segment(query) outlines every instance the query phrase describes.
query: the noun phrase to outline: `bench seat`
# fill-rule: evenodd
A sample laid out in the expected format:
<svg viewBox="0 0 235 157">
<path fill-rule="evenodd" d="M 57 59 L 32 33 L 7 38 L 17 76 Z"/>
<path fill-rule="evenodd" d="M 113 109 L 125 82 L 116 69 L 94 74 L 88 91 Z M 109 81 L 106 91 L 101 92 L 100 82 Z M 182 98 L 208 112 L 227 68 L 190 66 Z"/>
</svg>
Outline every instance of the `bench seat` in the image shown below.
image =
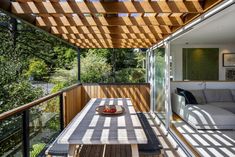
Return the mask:
<svg viewBox="0 0 235 157">
<path fill-rule="evenodd" d="M 139 154 L 148 155 L 157 155 L 161 154 L 161 151 L 162 147 L 157 137 L 149 123 L 147 118 L 146 117 L 143 113 L 137 113 L 137 115 L 141 123 L 147 137 L 148 141 L 148 143 L 146 144 L 138 144 Z"/>
</svg>

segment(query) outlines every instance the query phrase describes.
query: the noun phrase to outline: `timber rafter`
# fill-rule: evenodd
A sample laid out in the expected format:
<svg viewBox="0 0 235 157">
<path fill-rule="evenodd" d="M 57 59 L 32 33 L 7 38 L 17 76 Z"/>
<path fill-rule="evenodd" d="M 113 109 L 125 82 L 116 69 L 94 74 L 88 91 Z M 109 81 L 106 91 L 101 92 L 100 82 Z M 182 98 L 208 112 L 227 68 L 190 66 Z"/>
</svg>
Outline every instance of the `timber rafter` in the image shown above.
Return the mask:
<svg viewBox="0 0 235 157">
<path fill-rule="evenodd" d="M 49 32 L 81 48 L 147 48 L 155 44 L 171 34 L 197 17 L 222 1 L 223 0 L 139 0 L 126 0 L 122 1 L 112 0 L 78 0 L 69 0 L 65 1 L 59 0 L 17 0 L 13 1 L 7 0 L 0 0 L 1 4 L 0 8 L 12 13 Z"/>
</svg>

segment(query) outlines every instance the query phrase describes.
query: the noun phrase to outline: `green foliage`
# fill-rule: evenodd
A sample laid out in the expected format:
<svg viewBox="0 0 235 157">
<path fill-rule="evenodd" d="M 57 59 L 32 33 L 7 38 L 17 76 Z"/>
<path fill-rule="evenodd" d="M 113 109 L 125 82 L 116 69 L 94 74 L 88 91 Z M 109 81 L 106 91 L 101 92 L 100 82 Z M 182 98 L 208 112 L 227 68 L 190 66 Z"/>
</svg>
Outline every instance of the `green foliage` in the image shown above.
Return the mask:
<svg viewBox="0 0 235 157">
<path fill-rule="evenodd" d="M 116 75 L 116 82 L 123 82 L 121 83 L 129 82 L 133 83 L 144 82 L 145 80 L 145 70 L 140 68 L 127 68 L 117 71 L 115 75 Z"/>
<path fill-rule="evenodd" d="M 58 57 L 57 60 L 57 68 L 63 68 L 67 69 L 67 70 L 72 68 L 74 60 L 75 57 L 76 59 L 77 54 L 78 53 L 74 50 L 70 48 L 66 47 L 56 46 L 54 49 L 54 50 Z"/>
<path fill-rule="evenodd" d="M 81 53 L 82 57 L 84 57 L 88 55 L 89 53 L 89 55 L 94 54 L 95 54 L 103 58 L 109 59 L 111 57 L 111 53 L 112 51 L 111 50 L 113 49 L 84 49 L 80 51 L 82 52 Z"/>
<path fill-rule="evenodd" d="M 159 81 L 159 79 L 165 79 L 164 78 L 164 74 L 165 76 L 164 72 L 165 66 L 164 68 L 165 64 L 165 53 L 164 49 L 160 49 L 160 48 L 156 50 L 158 52 L 155 52 L 156 56 L 156 63 L 157 63 L 155 67 L 156 75 L 159 76 L 155 79 Z M 162 81 L 164 80 L 160 80 Z"/>
<path fill-rule="evenodd" d="M 97 54 L 92 52 L 88 52 L 86 56 L 81 58 L 81 81 L 84 82 L 90 82 L 88 83 L 94 82 L 98 83 L 99 82 L 105 82 L 104 78 L 108 76 L 111 71 L 111 66 L 107 63 L 107 59 Z"/>
<path fill-rule="evenodd" d="M 55 93 L 66 87 L 66 83 L 64 82 L 59 82 L 61 83 L 57 83 L 52 89 L 51 93 Z"/>
<path fill-rule="evenodd" d="M 61 89 L 63 88 L 62 87 L 65 87 L 71 85 L 77 82 L 77 63 L 75 60 L 72 65 L 72 68 L 68 70 L 69 69 L 64 69 L 60 68 L 56 69 L 54 73 L 50 76 L 50 82 L 51 82 L 55 84 L 55 87 L 53 88 Z M 54 92 L 59 91 L 57 90 L 55 91 L 54 89 L 52 90 Z M 62 88 L 58 88 L 60 87 L 61 87 Z"/>
<path fill-rule="evenodd" d="M 42 96 L 41 90 L 36 88 L 32 87 L 31 83 L 27 81 L 29 76 L 33 76 L 37 80 L 44 80 L 48 78 L 59 68 L 64 69 L 71 69 L 73 66 L 73 62 L 76 55 L 76 51 L 69 46 L 65 44 L 53 37 L 24 23 L 17 20 L 17 32 L 11 31 L 11 25 L 12 18 L 2 13 L 0 15 L 0 20 L 1 24 L 0 29 L 0 84 L 1 88 L 0 93 L 0 106 L 1 104 L 0 112 L 5 111 L 29 102 L 33 100 Z"/>
<path fill-rule="evenodd" d="M 30 157 L 37 157 L 42 150 L 43 150 L 46 145 L 45 143 L 36 143 L 38 144 L 34 144 L 32 147 L 32 150 L 30 152 Z"/>
<path fill-rule="evenodd" d="M 60 129 L 60 125 L 59 116 L 56 116 L 54 117 L 47 122 L 46 127 L 47 125 L 49 129 L 54 131 L 58 131 Z"/>
<path fill-rule="evenodd" d="M 43 60 L 32 60 L 29 65 L 29 69 L 26 73 L 27 76 L 29 77 L 33 77 L 35 81 L 36 80 L 43 80 L 43 78 L 47 75 L 48 71 L 48 67 L 47 66 Z"/>
<path fill-rule="evenodd" d="M 19 82 L 12 82 L 14 83 L 4 85 L 1 90 L 1 94 L 5 94 L 4 95 L 0 97 L 1 106 L 0 109 L 0 113 L 4 112 L 19 106 L 40 98 L 43 94 L 41 89 L 33 87 L 29 82 L 24 80 L 20 80 Z"/>
</svg>

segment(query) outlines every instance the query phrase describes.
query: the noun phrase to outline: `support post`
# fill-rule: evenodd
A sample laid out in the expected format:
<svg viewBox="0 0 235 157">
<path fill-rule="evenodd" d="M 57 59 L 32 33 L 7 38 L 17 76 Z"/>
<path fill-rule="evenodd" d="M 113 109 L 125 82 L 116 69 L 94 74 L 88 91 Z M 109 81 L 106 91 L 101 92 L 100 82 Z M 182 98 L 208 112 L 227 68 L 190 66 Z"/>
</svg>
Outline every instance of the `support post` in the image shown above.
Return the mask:
<svg viewBox="0 0 235 157">
<path fill-rule="evenodd" d="M 164 43 L 165 47 L 165 60 L 166 64 L 165 77 L 165 103 L 166 119 L 166 124 L 165 122 L 166 129 L 170 129 L 169 128 L 172 115 L 171 103 L 171 99 L 170 84 L 170 42 L 168 41 Z"/>
<path fill-rule="evenodd" d="M 116 68 L 116 52 L 114 48 L 112 50 L 112 74 L 114 84 L 116 81 L 116 74 L 115 76 Z"/>
<path fill-rule="evenodd" d="M 80 49 L 77 49 L 77 60 L 78 74 L 78 81 L 80 84 L 81 80 L 81 76 L 80 78 L 81 72 L 80 58 L 81 56 Z"/>
<path fill-rule="evenodd" d="M 23 118 L 22 116 L 23 122 L 23 155 L 24 157 L 28 157 L 30 156 L 29 151 L 30 153 L 29 146 L 30 141 L 29 136 L 29 132 L 30 134 L 29 129 L 29 110 L 25 110 L 27 111 L 23 111 Z"/>
<path fill-rule="evenodd" d="M 15 18 L 11 18 L 10 21 L 10 28 L 12 35 L 13 41 L 13 45 L 16 46 L 16 39 L 17 35 L 16 37 L 17 33 L 17 20 Z"/>
<path fill-rule="evenodd" d="M 64 101 L 63 96 L 63 92 L 61 95 L 60 93 L 59 99 L 59 103 L 60 107 L 59 105 L 60 109 L 60 130 L 62 131 L 64 128 L 64 106 L 63 105 Z"/>
</svg>

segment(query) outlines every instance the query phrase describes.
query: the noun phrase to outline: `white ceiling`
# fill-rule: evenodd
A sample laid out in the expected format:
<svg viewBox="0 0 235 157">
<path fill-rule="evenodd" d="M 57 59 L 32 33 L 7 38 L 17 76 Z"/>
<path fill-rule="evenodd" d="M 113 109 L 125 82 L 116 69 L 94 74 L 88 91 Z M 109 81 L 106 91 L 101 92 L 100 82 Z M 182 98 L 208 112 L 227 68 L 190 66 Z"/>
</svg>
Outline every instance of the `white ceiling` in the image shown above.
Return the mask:
<svg viewBox="0 0 235 157">
<path fill-rule="evenodd" d="M 186 33 L 173 41 L 172 42 L 171 44 L 184 44 L 189 43 L 189 45 L 194 44 L 212 44 L 210 45 L 217 44 L 235 44 L 235 4 L 206 20 L 194 27 L 194 29 Z"/>
</svg>

